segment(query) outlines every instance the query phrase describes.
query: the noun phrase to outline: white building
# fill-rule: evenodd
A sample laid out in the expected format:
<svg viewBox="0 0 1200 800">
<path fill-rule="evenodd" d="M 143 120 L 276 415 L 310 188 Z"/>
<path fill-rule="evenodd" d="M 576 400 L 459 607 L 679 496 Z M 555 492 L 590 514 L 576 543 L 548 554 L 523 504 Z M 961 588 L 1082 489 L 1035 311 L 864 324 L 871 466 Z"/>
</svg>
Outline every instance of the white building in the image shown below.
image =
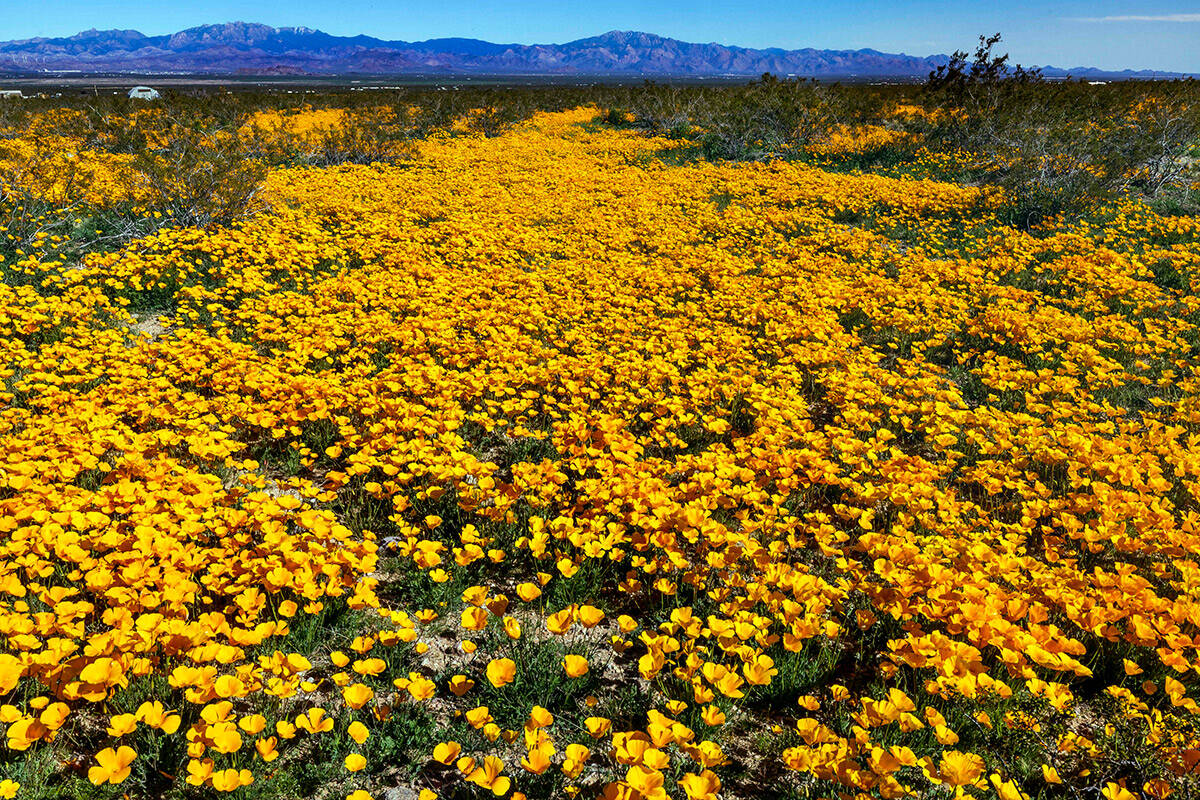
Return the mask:
<svg viewBox="0 0 1200 800">
<path fill-rule="evenodd" d="M 135 86 L 128 93 L 128 98 L 135 99 L 154 100 L 159 98 L 159 93 L 151 87 L 147 86 Z"/>
<path fill-rule="evenodd" d="M 23 97 L 21 90 L 0 90 L 0 98 L 19 99 Z"/>
</svg>

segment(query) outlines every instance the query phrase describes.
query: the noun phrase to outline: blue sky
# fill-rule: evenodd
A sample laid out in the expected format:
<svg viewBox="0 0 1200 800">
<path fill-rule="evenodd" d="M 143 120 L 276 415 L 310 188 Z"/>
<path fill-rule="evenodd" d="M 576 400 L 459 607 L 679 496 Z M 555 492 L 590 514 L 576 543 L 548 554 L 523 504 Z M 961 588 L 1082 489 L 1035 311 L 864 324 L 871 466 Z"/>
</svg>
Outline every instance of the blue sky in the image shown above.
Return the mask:
<svg viewBox="0 0 1200 800">
<path fill-rule="evenodd" d="M 304 25 L 340 35 L 364 33 L 382 38 L 412 40 L 448 36 L 467 36 L 501 42 L 563 42 L 613 29 L 642 30 L 691 41 L 711 41 L 753 47 L 870 48 L 921 55 L 970 48 L 980 33 L 1003 32 L 1006 49 L 1017 62 L 1065 67 L 1142 68 L 1200 73 L 1200 2 L 1186 4 L 1065 0 L 1054 3 L 1014 0 L 999 2 L 960 2 L 856 0 L 811 3 L 807 0 L 756 0 L 749 2 L 698 0 L 421 0 L 342 0 L 333 3 L 314 0 L 153 0 L 0 0 L 0 39 L 69 35 L 87 28 L 133 28 L 148 34 L 161 34 L 204 23 L 244 20 L 279 26 Z"/>
</svg>

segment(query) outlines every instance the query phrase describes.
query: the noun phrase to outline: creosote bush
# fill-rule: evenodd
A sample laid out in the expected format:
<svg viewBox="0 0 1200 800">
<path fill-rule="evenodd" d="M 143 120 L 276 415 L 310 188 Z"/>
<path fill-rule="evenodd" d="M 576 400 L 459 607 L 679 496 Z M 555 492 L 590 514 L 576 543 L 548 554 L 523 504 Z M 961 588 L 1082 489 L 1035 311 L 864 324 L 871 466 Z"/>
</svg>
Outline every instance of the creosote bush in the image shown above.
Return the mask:
<svg viewBox="0 0 1200 800">
<path fill-rule="evenodd" d="M 1099 86 L 1080 81 L 1049 81 L 1039 71 L 1009 66 L 1007 56 L 993 54 L 999 35 L 981 39 L 973 57 L 959 51 L 922 86 L 839 86 L 765 76 L 745 86 L 696 87 L 652 84 L 615 94 L 605 118 L 610 124 L 633 127 L 686 142 L 683 150 L 694 157 L 722 160 L 802 159 L 845 170 L 857 169 L 955 180 L 1000 188 L 1008 198 L 1005 213 L 1010 221 L 1028 229 L 1051 217 L 1079 218 L 1120 197 L 1167 198 L 1181 210 L 1193 209 L 1197 143 L 1200 139 L 1200 86 L 1195 81 L 1121 82 Z"/>
<path fill-rule="evenodd" d="M 1016 223 L 1029 226 L 1044 218 L 1064 214 L 1076 217 L 1116 198 L 1132 194 L 1154 199 L 1167 190 L 1186 188 L 1190 167 L 1187 157 L 1200 139 L 1200 89 L 1194 81 L 1144 83 L 1130 82 L 1098 87 L 1084 82 L 1048 82 L 1036 71 L 1008 67 L 1007 56 L 993 55 L 992 49 L 1001 37 L 982 38 L 970 64 L 965 53 L 955 53 L 950 64 L 931 75 L 924 89 L 928 100 L 941 113 L 925 135 L 938 148 L 963 150 L 976 160 L 981 180 L 1002 187 L 1010 199 L 1010 213 Z"/>
<path fill-rule="evenodd" d="M 199 130 L 177 122 L 168 127 L 163 141 L 136 154 L 130 164 L 135 173 L 135 185 L 140 197 L 146 205 L 166 213 L 176 224 L 204 228 L 213 225 L 231 225 L 261 208 L 260 189 L 269 167 L 252 146 L 252 140 L 239 134 L 236 129 L 219 129 Z"/>
</svg>

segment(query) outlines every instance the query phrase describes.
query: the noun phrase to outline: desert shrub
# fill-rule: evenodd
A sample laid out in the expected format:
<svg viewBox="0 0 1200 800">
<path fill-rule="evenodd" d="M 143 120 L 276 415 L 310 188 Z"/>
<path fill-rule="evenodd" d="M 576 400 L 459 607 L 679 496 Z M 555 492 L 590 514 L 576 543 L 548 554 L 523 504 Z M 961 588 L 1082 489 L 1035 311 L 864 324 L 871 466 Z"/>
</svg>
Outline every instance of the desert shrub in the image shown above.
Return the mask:
<svg viewBox="0 0 1200 800">
<path fill-rule="evenodd" d="M 237 135 L 236 129 L 201 130 L 182 123 L 171 128 L 162 147 L 148 149 L 135 155 L 133 166 L 141 182 L 150 206 L 166 211 L 177 224 L 198 227 L 231 224 L 260 207 L 259 189 L 268 169 L 248 138 Z"/>
<path fill-rule="evenodd" d="M 681 138 L 691 134 L 693 122 L 700 113 L 704 96 L 686 87 L 658 85 L 648 81 L 642 91 L 635 93 L 631 99 L 629 112 L 632 116 L 634 126 L 653 134 Z"/>
<path fill-rule="evenodd" d="M 1038 71 L 1008 66 L 1008 56 L 992 54 L 1000 36 L 981 37 L 972 62 L 963 51 L 955 53 L 949 64 L 930 74 L 923 92 L 936 113 L 926 131 L 926 143 L 943 151 L 963 151 L 976 161 L 982 181 L 1002 187 L 1009 198 L 1007 213 L 1011 221 L 1026 228 L 1051 215 L 1077 216 L 1119 196 L 1136 193 L 1155 198 L 1168 188 L 1183 185 L 1188 169 L 1187 155 L 1200 136 L 1200 95 L 1194 82 L 1123 83 L 1099 87 L 1071 80 L 1050 84 Z"/>
<path fill-rule="evenodd" d="M 744 93 L 723 93 L 721 101 L 707 110 L 701 121 L 706 131 L 704 139 L 706 152 L 721 158 L 761 158 L 796 151 L 803 146 L 816 142 L 841 125 L 847 116 L 842 91 L 813 82 L 780 80 L 770 75 L 764 75 L 761 80 L 751 84 Z"/>
<path fill-rule="evenodd" d="M 1049 215 L 1077 216 L 1111 199 L 1131 194 L 1153 198 L 1183 183 L 1188 167 L 1185 157 L 1200 131 L 1200 106 L 1190 97 L 1191 87 L 1169 84 L 1114 93 L 1076 83 L 1018 91 L 1005 106 L 978 114 L 965 147 L 983 158 L 991 170 L 991 179 L 1007 191 L 1012 206 L 1027 224 Z"/>
<path fill-rule="evenodd" d="M 994 103 L 997 98 L 996 90 L 1043 83 L 1042 71 L 1036 69 L 1028 70 L 1020 65 L 1011 68 L 1008 63 L 1009 54 L 997 55 L 992 53 L 992 48 L 1001 41 L 1002 36 L 998 33 L 988 37 L 981 35 L 972 61 L 968 62 L 968 53 L 960 50 L 952 54 L 948 63 L 930 72 L 925 87 L 928 92 L 942 95 L 958 107 L 981 103 Z"/>
<path fill-rule="evenodd" d="M 705 86 L 646 84 L 636 89 L 612 90 L 600 96 L 603 123 L 687 141 L 683 148 L 692 156 L 718 160 L 812 159 L 825 168 L 904 174 L 1000 187 L 1008 198 L 1001 214 L 1011 223 L 1027 229 L 1052 216 L 1076 218 L 1119 197 L 1142 196 L 1186 210 L 1194 206 L 1196 150 L 1200 137 L 1200 89 L 1194 81 L 1119 82 L 1107 85 L 1047 80 L 1038 70 L 1010 64 L 1008 54 L 996 54 L 999 34 L 981 38 L 974 53 L 956 52 L 947 64 L 932 72 L 923 86 L 844 86 L 778 78 L 769 74 L 745 85 Z"/>
<path fill-rule="evenodd" d="M 782 80 L 768 73 L 744 86 L 706 87 L 648 84 L 630 95 L 626 105 L 608 108 L 603 118 L 607 123 L 621 125 L 630 124 L 655 135 L 694 139 L 705 158 L 722 160 L 758 160 L 800 154 L 806 146 L 820 141 L 862 110 L 854 108 L 843 88 L 804 80 Z"/>
<path fill-rule="evenodd" d="M 343 124 L 323 130 L 312 148 L 307 151 L 301 160 L 314 165 L 323 166 L 350 163 L 365 164 L 390 161 L 410 153 L 411 130 L 407 126 L 387 123 L 379 114 L 354 113 L 345 115 Z"/>
<path fill-rule="evenodd" d="M 1132 108 L 1125 126 L 1130 142 L 1134 167 L 1131 174 L 1132 183 L 1149 197 L 1158 197 L 1166 190 L 1186 188 L 1190 171 L 1200 153 L 1200 89 L 1193 80 L 1167 84 L 1142 97 Z"/>
</svg>

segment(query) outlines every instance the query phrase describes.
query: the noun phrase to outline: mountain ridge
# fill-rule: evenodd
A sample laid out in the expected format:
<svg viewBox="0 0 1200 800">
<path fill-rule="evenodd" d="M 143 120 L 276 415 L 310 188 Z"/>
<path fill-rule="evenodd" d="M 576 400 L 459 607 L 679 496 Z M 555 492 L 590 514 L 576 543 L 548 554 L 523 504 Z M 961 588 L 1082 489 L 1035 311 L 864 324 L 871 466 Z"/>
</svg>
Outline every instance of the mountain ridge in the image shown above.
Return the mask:
<svg viewBox="0 0 1200 800">
<path fill-rule="evenodd" d="M 338 36 L 302 26 L 277 28 L 259 23 L 233 22 L 197 26 L 170 34 L 148 36 L 132 29 L 86 30 L 67 37 L 40 37 L 0 42 L 0 71 L 16 73 L 68 71 L 77 72 L 139 72 L 269 74 L 283 70 L 313 74 L 429 74 L 596 75 L 664 77 L 756 76 L 765 73 L 804 77 L 852 76 L 875 77 L 920 77 L 948 62 L 946 54 L 923 56 L 886 53 L 875 49 L 751 48 L 716 43 L 691 43 L 647 32 L 615 30 L 559 44 L 500 44 L 472 38 L 450 37 L 418 41 L 386 40 L 366 35 Z M 1044 66 L 1047 75 L 1146 77 L 1166 74 L 1144 70 L 1108 71 L 1084 67 L 1067 70 Z"/>
</svg>

